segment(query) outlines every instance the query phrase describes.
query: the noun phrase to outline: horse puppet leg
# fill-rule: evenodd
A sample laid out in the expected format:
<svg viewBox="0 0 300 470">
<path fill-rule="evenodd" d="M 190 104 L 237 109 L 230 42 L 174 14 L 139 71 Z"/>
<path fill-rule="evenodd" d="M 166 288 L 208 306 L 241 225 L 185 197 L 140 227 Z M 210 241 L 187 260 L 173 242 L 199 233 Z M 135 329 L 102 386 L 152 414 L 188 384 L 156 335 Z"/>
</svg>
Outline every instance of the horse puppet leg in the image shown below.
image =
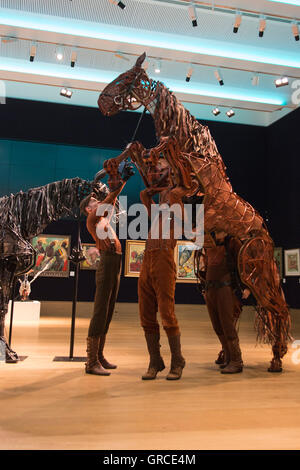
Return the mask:
<svg viewBox="0 0 300 470">
<path fill-rule="evenodd" d="M 6 361 L 8 363 L 15 363 L 19 361 L 19 358 L 16 352 L 13 351 L 8 344 L 5 335 L 5 316 L 8 310 L 8 305 L 12 290 L 15 268 L 16 265 L 8 260 L 4 259 L 0 260 L 0 347 L 5 351 Z"/>
<path fill-rule="evenodd" d="M 289 310 L 282 290 L 280 284 L 280 280 L 273 253 L 274 247 L 273 242 L 267 232 L 262 232 L 261 234 L 250 239 L 246 240 L 240 251 L 238 258 L 238 266 L 241 280 L 251 291 L 257 301 L 257 315 L 256 320 L 257 340 L 271 344 L 272 346 L 273 357 L 268 372 L 282 372 L 282 359 L 287 351 L 287 344 L 290 339 L 290 329 L 291 323 Z"/>
</svg>

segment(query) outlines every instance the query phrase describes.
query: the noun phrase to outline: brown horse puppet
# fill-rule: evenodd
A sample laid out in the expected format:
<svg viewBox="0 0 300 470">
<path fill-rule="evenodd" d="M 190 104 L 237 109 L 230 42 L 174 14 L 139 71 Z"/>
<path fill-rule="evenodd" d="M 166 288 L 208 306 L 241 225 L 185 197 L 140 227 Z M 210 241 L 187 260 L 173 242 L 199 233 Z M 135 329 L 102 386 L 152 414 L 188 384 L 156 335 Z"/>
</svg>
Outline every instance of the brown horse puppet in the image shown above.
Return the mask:
<svg viewBox="0 0 300 470">
<path fill-rule="evenodd" d="M 105 168 L 112 179 L 120 161 L 130 156 L 137 167 L 147 187 L 158 193 L 164 188 L 166 180 L 170 186 L 170 204 L 183 201 L 198 195 L 203 195 L 204 213 L 204 226 L 206 235 L 216 232 L 225 232 L 243 242 L 238 257 L 238 270 L 241 282 L 250 289 L 257 302 L 257 319 L 256 323 L 259 340 L 272 344 L 273 357 L 269 368 L 269 372 L 282 372 L 282 357 L 287 353 L 287 344 L 290 338 L 290 313 L 280 284 L 280 280 L 273 254 L 274 244 L 269 234 L 263 219 L 252 206 L 235 193 L 227 176 L 225 165 L 207 126 L 201 125 L 177 99 L 173 93 L 162 83 L 149 78 L 142 66 L 145 57 L 145 53 L 137 59 L 136 63 L 131 69 L 120 75 L 105 88 L 99 97 L 98 104 L 101 112 L 107 116 L 111 116 L 123 110 L 134 110 L 143 105 L 153 117 L 157 136 L 159 143 L 156 147 L 147 150 L 138 142 L 131 143 L 119 157 L 105 162 Z M 170 177 L 166 179 L 161 175 L 156 175 L 157 162 L 163 156 L 167 163 Z"/>
</svg>

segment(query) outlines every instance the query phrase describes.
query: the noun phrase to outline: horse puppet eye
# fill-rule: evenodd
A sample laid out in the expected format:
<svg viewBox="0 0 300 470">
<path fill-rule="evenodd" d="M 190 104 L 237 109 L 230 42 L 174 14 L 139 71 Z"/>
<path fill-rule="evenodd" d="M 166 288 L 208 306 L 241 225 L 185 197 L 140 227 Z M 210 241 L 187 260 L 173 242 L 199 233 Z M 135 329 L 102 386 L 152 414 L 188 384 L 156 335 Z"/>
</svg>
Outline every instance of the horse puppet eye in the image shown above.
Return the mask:
<svg viewBox="0 0 300 470">
<path fill-rule="evenodd" d="M 114 103 L 119 106 L 120 105 L 124 104 L 123 103 L 123 99 L 122 96 L 118 95 L 119 96 L 115 96 L 114 99 Z"/>
</svg>

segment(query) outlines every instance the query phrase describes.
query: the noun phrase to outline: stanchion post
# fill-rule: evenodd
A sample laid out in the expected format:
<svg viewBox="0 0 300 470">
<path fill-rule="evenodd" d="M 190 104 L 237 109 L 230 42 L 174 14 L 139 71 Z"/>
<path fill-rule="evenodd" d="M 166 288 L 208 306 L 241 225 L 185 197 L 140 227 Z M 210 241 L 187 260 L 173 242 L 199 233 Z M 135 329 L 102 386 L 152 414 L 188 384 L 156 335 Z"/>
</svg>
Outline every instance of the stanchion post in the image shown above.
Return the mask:
<svg viewBox="0 0 300 470">
<path fill-rule="evenodd" d="M 72 311 L 71 329 L 70 342 L 70 350 L 69 357 L 71 361 L 74 357 L 73 352 L 74 354 L 74 347 L 75 329 L 76 309 L 77 305 L 78 289 L 79 269 L 79 263 L 76 263 L 75 273 L 74 288 L 73 296 Z"/>
<path fill-rule="evenodd" d="M 12 333 L 13 323 L 14 303 L 15 294 L 16 278 L 17 277 L 14 277 L 13 280 L 12 290 L 11 303 L 10 317 L 9 336 L 9 340 L 8 342 L 10 348 L 11 346 Z"/>
<path fill-rule="evenodd" d="M 69 259 L 75 266 L 75 274 L 72 307 L 71 329 L 70 336 L 70 349 L 68 357 L 62 357 L 58 356 L 54 357 L 53 361 L 64 361 L 66 362 L 71 361 L 78 362 L 82 362 L 86 361 L 86 357 L 74 357 L 74 348 L 75 330 L 76 312 L 78 292 L 78 283 L 80 266 L 80 262 L 86 258 L 82 254 L 82 249 L 80 237 L 80 221 L 78 215 L 78 223 L 77 244 L 73 247 L 71 255 L 70 254 Z"/>
</svg>

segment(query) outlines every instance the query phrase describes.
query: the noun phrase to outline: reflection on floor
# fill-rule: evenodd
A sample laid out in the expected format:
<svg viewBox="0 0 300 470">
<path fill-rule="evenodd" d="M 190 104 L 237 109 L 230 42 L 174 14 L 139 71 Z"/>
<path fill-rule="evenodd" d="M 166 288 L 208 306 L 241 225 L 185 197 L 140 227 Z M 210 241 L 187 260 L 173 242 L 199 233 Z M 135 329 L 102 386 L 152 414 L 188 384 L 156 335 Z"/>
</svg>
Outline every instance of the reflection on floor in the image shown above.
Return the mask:
<svg viewBox="0 0 300 470">
<path fill-rule="evenodd" d="M 84 374 L 84 363 L 52 362 L 55 355 L 67 356 L 69 352 L 69 337 L 70 319 L 56 316 L 42 317 L 38 328 L 14 326 L 12 347 L 21 355 L 29 356 L 24 362 L 13 365 L 5 364 L 0 365 L 1 392 L 0 397 L 0 449 L 7 449 L 260 449 L 299 449 L 300 423 L 300 366 L 294 358 L 296 349 L 291 348 L 284 360 L 284 373 L 272 375 L 266 371 L 272 355 L 268 346 L 255 346 L 252 309 L 245 308 L 240 325 L 240 338 L 245 366 L 244 373 L 231 376 L 222 376 L 214 363 L 219 347 L 204 307 L 192 305 L 178 305 L 176 311 L 181 325 L 183 350 L 187 364 L 181 381 L 170 382 L 165 380 L 167 369 L 161 373 L 155 381 L 146 382 L 139 379 L 148 365 L 145 341 L 139 324 L 137 304 L 118 304 L 107 345 L 107 357 L 118 364 L 118 368 L 108 377 L 98 377 Z M 88 318 L 77 318 L 75 356 L 85 356 L 85 340 L 88 324 Z M 300 312 L 293 310 L 293 337 L 300 340 Z M 169 366 L 170 360 L 166 338 L 162 330 L 162 354 Z"/>
</svg>

